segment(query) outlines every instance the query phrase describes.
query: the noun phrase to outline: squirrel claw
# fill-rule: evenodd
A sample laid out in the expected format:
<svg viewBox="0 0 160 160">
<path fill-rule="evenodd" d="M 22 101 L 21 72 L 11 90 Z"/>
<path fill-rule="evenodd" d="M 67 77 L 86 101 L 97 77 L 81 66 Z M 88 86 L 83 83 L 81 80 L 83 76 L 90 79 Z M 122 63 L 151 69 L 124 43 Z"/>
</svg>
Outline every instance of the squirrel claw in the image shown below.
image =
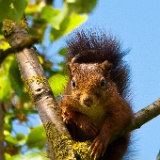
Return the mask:
<svg viewBox="0 0 160 160">
<path fill-rule="evenodd" d="M 108 143 L 106 142 L 108 142 L 106 138 L 105 139 L 104 141 L 104 137 L 97 136 L 91 145 L 92 146 L 90 146 L 92 150 L 91 155 L 95 157 L 93 158 L 96 159 L 102 156 L 103 157 L 105 153 L 107 146 Z"/>
</svg>

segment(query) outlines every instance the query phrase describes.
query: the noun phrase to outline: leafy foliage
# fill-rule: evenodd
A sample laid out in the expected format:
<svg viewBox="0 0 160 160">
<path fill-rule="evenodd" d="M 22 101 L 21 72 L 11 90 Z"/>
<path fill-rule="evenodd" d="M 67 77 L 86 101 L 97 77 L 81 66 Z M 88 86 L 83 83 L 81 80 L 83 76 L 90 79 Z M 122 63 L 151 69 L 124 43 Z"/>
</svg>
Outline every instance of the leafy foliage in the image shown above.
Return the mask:
<svg viewBox="0 0 160 160">
<path fill-rule="evenodd" d="M 73 2 L 69 0 L 68 0 L 69 4 L 68 2 L 70 10 L 75 11 L 80 14 L 83 13 L 88 13 L 92 12 L 92 11 L 96 5 L 97 3 L 97 1 L 96 0 L 88 1 L 90 0 L 85 1 L 85 2 L 81 0 L 77 0 Z"/>
<path fill-rule="evenodd" d="M 42 150 L 46 145 L 46 140 L 45 131 L 42 125 L 41 125 L 39 126 L 38 126 L 32 129 L 31 130 L 28 136 L 27 142 L 27 146 L 30 148 L 36 148 L 40 150 Z"/>
<path fill-rule="evenodd" d="M 5 18 L 11 19 L 17 22 L 19 22 L 21 18 L 23 15 L 24 10 L 26 6 L 26 2 L 23 0 L 10 0 L 4 1 L 6 0 L 1 0 L 0 3 L 0 21 L 1 21 Z"/>
<path fill-rule="evenodd" d="M 53 91 L 55 96 L 61 95 L 65 85 L 66 85 L 67 79 L 68 78 L 60 74 L 56 74 L 52 76 L 49 78 L 49 83 L 52 89 L 52 91 Z"/>
<path fill-rule="evenodd" d="M 78 0 L 72 1 L 68 0 L 64 0 L 62 6 L 59 8 L 55 8 L 55 2 L 59 3 L 59 0 L 55 1 L 51 0 L 42 1 L 36 0 L 0 0 L 0 49 L 5 50 L 10 47 L 4 38 L 3 35 L 2 21 L 5 19 L 11 19 L 18 23 L 25 13 L 25 16 L 27 20 L 30 34 L 32 36 L 34 35 L 39 36 L 39 40 L 38 49 L 41 54 L 39 54 L 39 59 L 45 71 L 47 77 L 55 95 L 55 96 L 59 97 L 62 92 L 66 83 L 66 76 L 63 70 L 65 65 L 64 60 L 67 52 L 66 48 L 63 48 L 58 51 L 57 57 L 51 61 L 47 54 L 48 48 L 51 44 L 66 35 L 87 20 L 87 16 L 94 8 L 96 6 L 97 0 L 90 1 L 90 0 L 82 1 L 84 0 Z M 2 107 L 5 113 L 4 122 L 4 142 L 5 157 L 7 160 L 34 159 L 46 159 L 47 156 L 45 152 L 46 148 L 46 140 L 45 133 L 44 129 L 42 125 L 36 126 L 39 124 L 37 121 L 38 114 L 30 100 L 26 89 L 22 81 L 17 62 L 16 62 L 14 54 L 9 54 L 0 65 L 0 107 Z M 58 62 L 58 67 L 55 69 L 53 69 L 53 64 L 55 64 L 58 57 L 62 57 L 62 61 Z M 26 132 L 21 129 L 21 127 L 25 128 Z M 28 150 L 31 152 L 27 154 Z M 47 32 L 48 36 L 45 36 Z M 1 154 L 0 157 L 1 160 Z"/>
</svg>

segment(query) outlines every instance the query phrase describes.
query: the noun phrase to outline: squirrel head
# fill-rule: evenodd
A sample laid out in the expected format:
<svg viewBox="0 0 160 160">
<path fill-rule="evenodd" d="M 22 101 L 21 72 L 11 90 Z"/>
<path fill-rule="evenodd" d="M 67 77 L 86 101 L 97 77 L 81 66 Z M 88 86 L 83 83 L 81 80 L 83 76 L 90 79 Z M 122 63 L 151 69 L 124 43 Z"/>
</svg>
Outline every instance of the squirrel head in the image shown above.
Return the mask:
<svg viewBox="0 0 160 160">
<path fill-rule="evenodd" d="M 112 91 L 111 91 L 113 87 L 111 87 L 112 83 L 113 83 L 110 78 L 110 73 L 112 68 L 112 64 L 110 63 L 107 60 L 102 63 L 83 63 L 79 64 L 79 63 L 68 62 L 67 64 L 69 75 L 70 81 L 69 79 L 69 84 L 71 91 L 71 93 L 74 99 L 78 100 L 81 106 L 90 107 L 94 105 L 101 105 L 101 103 L 104 103 L 104 99 L 106 102 L 106 96 L 110 96 L 110 95 Z"/>
<path fill-rule="evenodd" d="M 97 63 L 100 64 L 107 60 L 112 64 L 112 69 L 110 74 L 110 78 L 115 85 L 116 83 L 116 87 L 118 92 L 123 98 L 128 99 L 129 95 L 130 95 L 129 88 L 130 76 L 129 78 L 130 69 L 123 58 L 127 54 L 129 50 L 125 50 L 123 51 L 121 47 L 121 43 L 117 40 L 117 38 L 112 35 L 108 35 L 106 34 L 102 31 L 101 30 L 97 30 L 93 32 L 90 30 L 79 30 L 77 31 L 72 33 L 70 37 L 67 41 L 68 54 L 67 55 L 67 62 L 69 62 L 83 64 Z"/>
</svg>

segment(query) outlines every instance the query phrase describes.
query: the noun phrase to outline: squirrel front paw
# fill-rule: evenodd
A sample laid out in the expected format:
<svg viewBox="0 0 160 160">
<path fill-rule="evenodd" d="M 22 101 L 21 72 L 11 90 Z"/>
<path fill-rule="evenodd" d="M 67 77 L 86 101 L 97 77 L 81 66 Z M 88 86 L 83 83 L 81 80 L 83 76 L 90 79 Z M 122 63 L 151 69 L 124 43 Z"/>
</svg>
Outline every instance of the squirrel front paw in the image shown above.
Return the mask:
<svg viewBox="0 0 160 160">
<path fill-rule="evenodd" d="M 97 127 L 92 122 L 88 117 L 82 114 L 78 116 L 77 115 L 76 124 L 78 126 L 83 130 L 85 134 L 91 136 L 92 137 L 96 137 L 96 135 L 97 135 L 99 131 Z"/>
<path fill-rule="evenodd" d="M 94 158 L 95 160 L 103 156 L 104 156 L 105 152 L 106 151 L 109 140 L 105 137 L 107 136 L 99 135 L 94 139 L 94 140 L 91 145 L 91 155 L 95 157 Z"/>
<path fill-rule="evenodd" d="M 61 115 L 64 123 L 69 124 L 71 124 L 72 118 L 71 114 L 67 113 L 69 112 L 63 111 Z"/>
<path fill-rule="evenodd" d="M 75 126 L 78 126 L 85 134 L 90 136 L 94 138 L 98 134 L 99 130 L 90 119 L 91 118 L 89 118 L 85 115 L 82 114 L 78 112 L 67 111 L 63 111 L 61 115 L 62 115 L 62 117 L 63 121 L 67 124 L 73 124 L 73 123 L 77 125 Z"/>
</svg>

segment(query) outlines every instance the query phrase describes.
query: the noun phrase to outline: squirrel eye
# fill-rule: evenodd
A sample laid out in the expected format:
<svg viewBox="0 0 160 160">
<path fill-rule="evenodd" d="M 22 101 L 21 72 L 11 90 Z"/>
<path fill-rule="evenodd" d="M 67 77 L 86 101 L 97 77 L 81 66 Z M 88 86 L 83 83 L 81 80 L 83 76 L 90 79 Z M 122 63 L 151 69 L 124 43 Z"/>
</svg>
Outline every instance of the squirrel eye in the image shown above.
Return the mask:
<svg viewBox="0 0 160 160">
<path fill-rule="evenodd" d="M 75 89 L 75 85 L 76 86 L 74 81 L 72 79 L 71 84 Z"/>
<path fill-rule="evenodd" d="M 105 79 L 102 79 L 101 82 L 101 87 L 103 87 L 107 84 L 106 83 Z"/>
</svg>

